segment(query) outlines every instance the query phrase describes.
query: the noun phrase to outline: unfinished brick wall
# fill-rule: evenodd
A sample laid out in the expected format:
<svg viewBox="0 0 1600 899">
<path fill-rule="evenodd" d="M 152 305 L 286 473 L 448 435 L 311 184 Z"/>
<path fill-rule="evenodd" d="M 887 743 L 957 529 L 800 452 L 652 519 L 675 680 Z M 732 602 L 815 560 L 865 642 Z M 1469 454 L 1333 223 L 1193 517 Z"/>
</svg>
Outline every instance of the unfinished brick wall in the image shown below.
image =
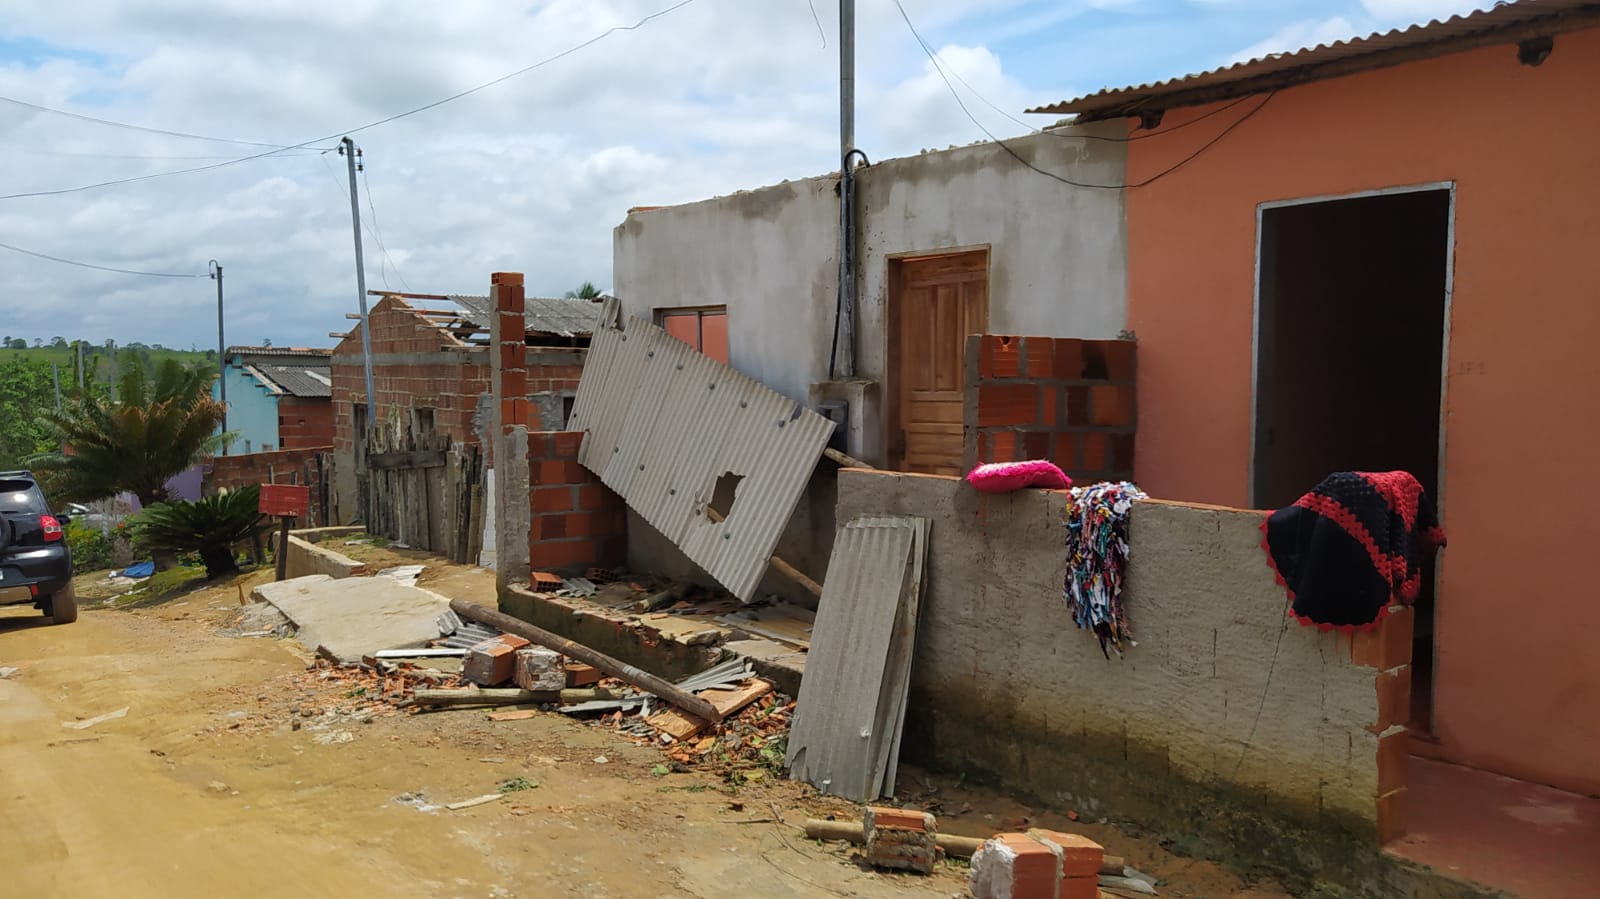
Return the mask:
<svg viewBox="0 0 1600 899">
<path fill-rule="evenodd" d="M 331 445 L 315 447 L 213 457 L 204 478 L 204 494 L 212 495 L 221 490 L 235 490 L 254 484 L 304 484 L 311 486 L 311 518 L 304 525 L 313 527 L 326 525 L 321 511 L 325 505 L 324 489 L 330 464 Z"/>
<path fill-rule="evenodd" d="M 331 446 L 334 441 L 334 428 L 333 405 L 330 398 L 280 396 L 277 403 L 279 447 L 288 450 Z"/>
<path fill-rule="evenodd" d="M 1049 459 L 1079 483 L 1131 479 L 1133 474 L 1136 422 L 1135 370 L 1136 345 L 1133 341 L 987 335 L 968 336 L 964 407 L 964 460 L 969 470 L 979 463 Z"/>
<path fill-rule="evenodd" d="M 583 436 L 582 432 L 529 433 L 528 448 L 531 524 L 529 531 L 530 560 L 533 570 L 576 571 L 590 567 L 612 568 L 624 564 L 627 550 L 625 502 L 577 461 Z"/>
</svg>

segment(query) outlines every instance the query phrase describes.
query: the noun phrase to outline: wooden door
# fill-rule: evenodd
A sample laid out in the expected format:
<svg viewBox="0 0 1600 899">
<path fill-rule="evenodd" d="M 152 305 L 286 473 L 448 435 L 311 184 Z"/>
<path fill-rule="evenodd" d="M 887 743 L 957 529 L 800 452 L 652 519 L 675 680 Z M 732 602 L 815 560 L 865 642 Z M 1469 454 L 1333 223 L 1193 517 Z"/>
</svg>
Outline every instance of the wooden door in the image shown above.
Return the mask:
<svg viewBox="0 0 1600 899">
<path fill-rule="evenodd" d="M 987 250 L 894 260 L 891 278 L 889 369 L 892 383 L 889 443 L 891 465 L 900 471 L 956 475 L 963 474 L 963 403 L 966 336 L 987 330 Z"/>
</svg>

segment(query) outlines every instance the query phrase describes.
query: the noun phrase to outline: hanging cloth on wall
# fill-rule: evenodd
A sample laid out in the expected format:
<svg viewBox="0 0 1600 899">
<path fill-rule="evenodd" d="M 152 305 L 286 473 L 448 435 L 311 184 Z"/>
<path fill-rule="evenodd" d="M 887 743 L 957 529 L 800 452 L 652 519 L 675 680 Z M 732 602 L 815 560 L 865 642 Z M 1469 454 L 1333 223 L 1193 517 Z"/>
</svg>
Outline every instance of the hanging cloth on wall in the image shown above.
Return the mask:
<svg viewBox="0 0 1600 899">
<path fill-rule="evenodd" d="M 1339 472 L 1329 476 L 1296 503 L 1271 514 L 1262 526 L 1268 562 L 1293 601 L 1290 614 L 1303 624 L 1324 630 L 1361 631 L 1374 627 L 1393 602 L 1414 602 L 1420 588 L 1423 562 L 1446 543 L 1433 508 L 1420 483 L 1409 473 L 1397 471 L 1382 473 Z"/>
<path fill-rule="evenodd" d="M 1134 503 L 1147 497 L 1132 482 L 1106 482 L 1071 490 L 1073 501 L 1066 512 L 1068 558 L 1064 589 L 1067 604 L 1078 627 L 1095 632 L 1103 653 L 1109 658 L 1110 650 L 1115 649 L 1120 657 L 1124 641 L 1133 646 L 1126 610 L 1122 600 L 1123 582 L 1129 552 L 1128 537 L 1128 514 Z"/>
</svg>

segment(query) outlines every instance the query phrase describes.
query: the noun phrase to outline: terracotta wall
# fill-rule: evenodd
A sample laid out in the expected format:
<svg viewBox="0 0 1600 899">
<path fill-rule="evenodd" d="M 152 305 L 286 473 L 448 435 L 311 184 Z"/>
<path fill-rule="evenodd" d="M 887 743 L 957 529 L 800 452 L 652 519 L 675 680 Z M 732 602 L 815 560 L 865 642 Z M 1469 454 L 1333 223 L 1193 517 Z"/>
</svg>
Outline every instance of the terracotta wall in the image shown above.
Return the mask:
<svg viewBox="0 0 1600 899">
<path fill-rule="evenodd" d="M 314 527 L 328 524 L 323 513 L 326 499 L 321 492 L 331 468 L 331 446 L 325 446 L 213 457 L 204 479 L 204 493 L 211 495 L 222 489 L 234 490 L 254 484 L 305 484 L 311 487 L 311 520 L 300 524 Z"/>
<path fill-rule="evenodd" d="M 968 470 L 979 463 L 1046 459 L 1054 463 L 1079 484 L 1128 479 L 1133 474 L 1136 418 L 1135 385 L 1136 345 L 1131 341 L 985 335 L 970 335 L 967 340 L 964 409 L 964 463 Z"/>
<path fill-rule="evenodd" d="M 622 499 L 577 461 L 583 435 L 579 432 L 529 433 L 528 438 L 529 501 L 532 518 L 528 536 L 531 566 L 537 571 L 580 572 L 592 567 L 615 568 L 625 563 L 627 549 L 626 508 Z"/>
<path fill-rule="evenodd" d="M 1257 204 L 1437 182 L 1455 184 L 1454 253 L 1444 404 L 1443 522 L 1451 543 L 1441 560 L 1436 630 L 1435 721 L 1440 753 L 1467 764 L 1587 793 L 1600 793 L 1600 666 L 1593 661 L 1600 616 L 1587 563 L 1595 530 L 1581 491 L 1592 481 L 1593 447 L 1600 443 L 1600 355 L 1591 346 L 1599 328 L 1600 177 L 1595 173 L 1600 121 L 1584 104 L 1600 81 L 1600 29 L 1557 36 L 1553 54 L 1538 68 L 1521 65 L 1509 44 L 1282 90 L 1258 110 L 1260 95 L 1175 134 L 1130 144 L 1128 181 L 1158 177 L 1247 113 L 1251 117 L 1182 168 L 1128 194 L 1130 322 L 1140 341 L 1138 480 L 1154 496 L 1238 505 L 1249 502 Z M 1164 131 L 1214 111 L 1204 107 L 1168 113 Z"/>
</svg>

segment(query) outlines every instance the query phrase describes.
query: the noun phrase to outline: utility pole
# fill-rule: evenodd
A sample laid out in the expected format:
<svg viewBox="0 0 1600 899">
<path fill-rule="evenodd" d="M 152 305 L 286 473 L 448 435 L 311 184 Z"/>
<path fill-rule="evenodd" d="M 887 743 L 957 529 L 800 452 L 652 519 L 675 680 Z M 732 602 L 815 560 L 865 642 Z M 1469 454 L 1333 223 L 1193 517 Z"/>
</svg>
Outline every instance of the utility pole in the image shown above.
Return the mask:
<svg viewBox="0 0 1600 899">
<path fill-rule="evenodd" d="M 78 388 L 81 396 L 85 389 L 83 340 L 74 341 L 74 345 L 76 352 L 77 375 Z"/>
<path fill-rule="evenodd" d="M 117 358 L 114 340 L 108 339 L 106 345 L 109 361 L 109 369 L 108 382 L 110 393 L 110 400 L 114 404 L 117 398 Z"/>
<path fill-rule="evenodd" d="M 59 412 L 62 404 L 59 373 L 59 364 L 55 362 L 51 362 L 55 400 L 55 409 Z"/>
<path fill-rule="evenodd" d="M 839 270 L 838 299 L 839 377 L 850 378 L 855 376 L 855 294 L 853 248 L 854 238 L 854 220 L 851 167 L 855 141 L 854 103 L 855 93 L 855 0 L 840 0 L 839 8 L 840 98 L 840 193 L 840 221 L 838 250 Z"/>
<path fill-rule="evenodd" d="M 349 194 L 351 205 L 360 316 L 366 397 L 366 419 L 368 427 L 375 425 L 375 398 L 371 346 L 371 331 L 368 320 L 367 297 L 365 280 L 356 173 L 363 169 L 360 150 L 348 136 L 341 139 L 339 153 L 346 157 L 349 179 Z M 365 438 L 362 434 L 357 440 Z"/>
<path fill-rule="evenodd" d="M 223 268 L 217 260 L 213 259 L 208 262 L 211 278 L 216 281 L 217 291 L 218 353 L 219 377 L 218 385 L 220 401 L 223 407 L 221 423 L 221 433 L 227 433 L 227 409 L 226 386 L 227 361 L 225 356 L 223 283 Z M 223 452 L 227 454 L 226 445 Z"/>
</svg>

